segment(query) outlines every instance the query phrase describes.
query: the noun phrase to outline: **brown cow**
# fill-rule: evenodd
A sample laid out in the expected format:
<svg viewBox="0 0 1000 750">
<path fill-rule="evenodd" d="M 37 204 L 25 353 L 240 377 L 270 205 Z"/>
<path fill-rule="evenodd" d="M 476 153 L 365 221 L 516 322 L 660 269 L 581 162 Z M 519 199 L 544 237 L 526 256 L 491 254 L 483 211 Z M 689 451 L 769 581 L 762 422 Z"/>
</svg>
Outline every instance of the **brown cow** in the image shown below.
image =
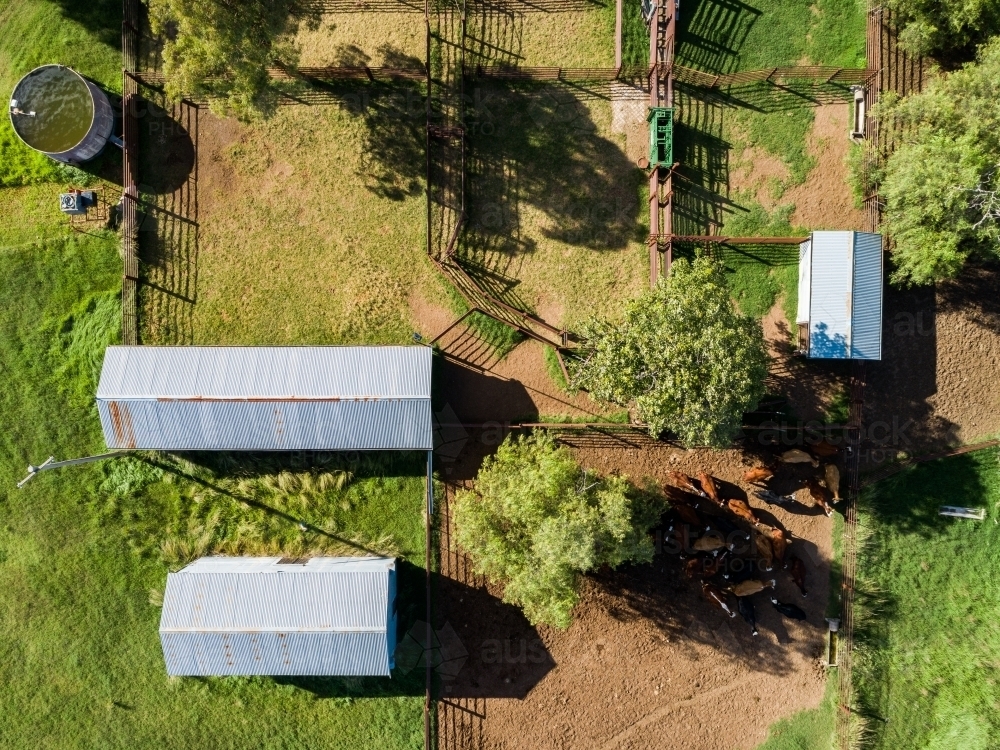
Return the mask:
<svg viewBox="0 0 1000 750">
<path fill-rule="evenodd" d="M 841 500 L 839 493 L 840 475 L 838 467 L 833 464 L 825 464 L 824 471 L 827 487 L 833 494 L 834 501 Z"/>
<path fill-rule="evenodd" d="M 684 490 L 704 498 L 708 498 L 708 495 L 699 487 L 695 483 L 690 477 L 680 472 L 674 471 L 669 471 L 668 476 L 673 483 L 678 487 Z"/>
<path fill-rule="evenodd" d="M 764 533 L 754 533 L 757 551 L 761 557 L 765 571 L 771 571 L 773 568 L 773 560 L 774 556 L 772 546 L 769 535 Z"/>
<path fill-rule="evenodd" d="M 772 528 L 770 535 L 771 546 L 773 551 L 773 557 L 776 562 L 783 565 L 788 544 L 791 542 L 786 538 L 785 531 L 779 528 Z"/>
<path fill-rule="evenodd" d="M 726 591 L 739 597 L 746 596 L 751 596 L 764 590 L 769 588 L 774 589 L 776 585 L 775 578 L 765 582 L 755 579 L 749 579 L 726 589 Z"/>
<path fill-rule="evenodd" d="M 720 507 L 724 507 L 723 503 L 720 499 L 719 493 L 714 481 L 710 475 L 703 471 L 697 473 L 696 477 L 704 492 L 711 501 Z"/>
<path fill-rule="evenodd" d="M 671 506 L 681 521 L 697 528 L 701 528 L 705 525 L 698 513 L 689 505 L 683 502 L 675 502 Z"/>
<path fill-rule="evenodd" d="M 757 527 L 761 526 L 759 521 L 745 501 L 737 498 L 731 498 L 727 500 L 726 507 L 737 517 Z"/>
<path fill-rule="evenodd" d="M 721 534 L 717 532 L 709 532 L 695 540 L 692 546 L 696 551 L 709 552 L 727 547 L 726 543 Z"/>
<path fill-rule="evenodd" d="M 743 477 L 744 481 L 753 484 L 757 484 L 765 482 L 774 476 L 774 471 L 766 467 L 754 467 L 744 473 Z"/>
<path fill-rule="evenodd" d="M 806 569 L 802 560 L 796 556 L 792 556 L 790 562 L 790 573 L 793 581 L 799 589 L 803 597 L 807 597 L 806 582 Z"/>
<path fill-rule="evenodd" d="M 825 440 L 822 440 L 810 447 L 810 451 L 817 457 L 826 458 L 837 455 L 840 449 Z"/>
<path fill-rule="evenodd" d="M 702 582 L 702 594 L 710 601 L 717 605 L 731 617 L 735 617 L 736 613 L 730 609 L 726 601 L 725 592 L 717 586 L 707 582 Z"/>
<path fill-rule="evenodd" d="M 724 561 L 728 554 L 728 551 L 724 551 L 716 556 L 701 556 L 690 559 L 685 564 L 685 575 L 689 578 L 699 577 L 703 579 L 708 579 L 715 575 L 720 569 Z"/>
<path fill-rule="evenodd" d="M 807 484 L 810 495 L 815 504 L 819 506 L 827 517 L 832 517 L 833 509 L 827 500 L 825 490 L 817 481 L 810 479 Z"/>
</svg>

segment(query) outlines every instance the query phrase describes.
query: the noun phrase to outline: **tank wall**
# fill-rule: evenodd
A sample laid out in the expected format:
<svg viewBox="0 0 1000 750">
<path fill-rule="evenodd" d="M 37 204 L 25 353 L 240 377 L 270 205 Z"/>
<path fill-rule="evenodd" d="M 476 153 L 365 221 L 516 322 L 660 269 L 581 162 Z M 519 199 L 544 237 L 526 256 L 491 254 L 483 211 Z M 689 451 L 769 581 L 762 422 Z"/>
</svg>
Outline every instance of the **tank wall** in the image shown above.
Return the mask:
<svg viewBox="0 0 1000 750">
<path fill-rule="evenodd" d="M 86 83 L 92 95 L 94 104 L 94 117 L 87 135 L 72 149 L 64 152 L 48 155 L 55 160 L 66 163 L 81 163 L 96 157 L 104 148 L 113 130 L 114 124 L 114 111 L 105 93 L 88 79 Z"/>
</svg>

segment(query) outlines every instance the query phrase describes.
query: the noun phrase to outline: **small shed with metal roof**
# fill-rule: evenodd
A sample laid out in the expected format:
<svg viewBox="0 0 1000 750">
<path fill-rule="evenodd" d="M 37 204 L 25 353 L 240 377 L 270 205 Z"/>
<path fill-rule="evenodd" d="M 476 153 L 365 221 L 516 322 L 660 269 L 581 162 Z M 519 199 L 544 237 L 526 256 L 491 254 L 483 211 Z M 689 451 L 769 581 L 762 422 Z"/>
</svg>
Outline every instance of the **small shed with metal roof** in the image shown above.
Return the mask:
<svg viewBox="0 0 1000 750">
<path fill-rule="evenodd" d="M 280 675 L 289 676 L 389 676 L 394 666 L 396 639 L 396 566 L 393 558 L 314 558 L 306 560 L 271 557 L 205 557 L 168 576 L 159 630 L 167 673 L 172 676 Z"/>
<path fill-rule="evenodd" d="M 185 451 L 354 450 L 433 450 L 431 395 L 432 350 L 425 346 L 323 346 L 255 347 L 223 346 L 110 346 L 106 351 L 96 399 L 105 439 L 109 448 Z"/>
<path fill-rule="evenodd" d="M 883 246 L 880 234 L 852 231 L 815 231 L 800 247 L 797 321 L 799 349 L 812 359 L 843 359 L 880 360 L 882 340 Z"/>
</svg>

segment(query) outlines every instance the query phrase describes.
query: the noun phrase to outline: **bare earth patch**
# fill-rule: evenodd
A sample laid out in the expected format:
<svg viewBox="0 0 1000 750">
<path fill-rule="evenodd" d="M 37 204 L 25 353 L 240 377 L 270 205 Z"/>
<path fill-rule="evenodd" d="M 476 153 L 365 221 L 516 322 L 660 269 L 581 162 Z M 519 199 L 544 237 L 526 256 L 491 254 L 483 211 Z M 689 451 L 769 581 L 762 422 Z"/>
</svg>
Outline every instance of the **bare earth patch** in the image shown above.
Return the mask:
<svg viewBox="0 0 1000 750">
<path fill-rule="evenodd" d="M 788 190 L 780 202 L 796 205 L 791 220 L 792 226 L 801 226 L 816 230 L 855 230 L 865 226 L 865 214 L 855 206 L 853 195 L 848 183 L 848 171 L 846 160 L 851 144 L 848 137 L 850 106 L 844 102 L 817 106 L 812 130 L 808 140 L 808 153 L 817 160 L 816 166 L 810 171 L 804 183 Z"/>
<path fill-rule="evenodd" d="M 967 267 L 959 279 L 930 288 L 900 290 L 887 286 L 884 304 L 883 361 L 868 364 L 865 423 L 880 425 L 878 433 L 869 436 L 874 443 L 883 444 L 894 453 L 900 450 L 916 455 L 963 443 L 970 443 L 1000 434 L 1000 402 L 995 385 L 1000 375 L 1000 303 L 996 292 L 1000 279 L 996 265 Z"/>
<path fill-rule="evenodd" d="M 775 208 L 775 201 L 772 195 L 772 185 L 788 180 L 790 171 L 780 156 L 774 155 L 759 147 L 752 147 L 743 150 L 729 175 L 729 185 L 732 193 L 749 193 L 755 196 L 758 202 L 768 210 Z"/>
<path fill-rule="evenodd" d="M 449 356 L 444 370 L 442 390 L 449 405 L 463 422 L 494 421 L 498 422 L 531 421 L 540 416 L 559 416 L 597 422 L 604 421 L 609 409 L 592 401 L 585 393 L 569 394 L 559 389 L 548 374 L 543 356 L 543 344 L 533 340 L 524 341 L 502 360 L 497 360 L 489 347 L 481 343 L 472 331 L 457 329 L 439 342 L 442 350 Z"/>
</svg>

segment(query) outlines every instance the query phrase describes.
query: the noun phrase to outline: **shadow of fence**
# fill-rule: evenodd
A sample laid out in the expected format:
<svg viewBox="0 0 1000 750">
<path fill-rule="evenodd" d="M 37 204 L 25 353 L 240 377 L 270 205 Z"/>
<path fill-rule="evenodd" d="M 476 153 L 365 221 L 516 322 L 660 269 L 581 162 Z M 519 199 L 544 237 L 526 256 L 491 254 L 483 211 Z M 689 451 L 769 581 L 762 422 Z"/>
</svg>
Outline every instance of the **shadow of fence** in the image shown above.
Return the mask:
<svg viewBox="0 0 1000 750">
<path fill-rule="evenodd" d="M 138 230 L 139 296 L 140 309 L 139 334 L 140 342 L 165 344 L 194 344 L 193 314 L 198 294 L 199 225 L 198 220 L 198 167 L 197 163 L 199 107 L 189 102 L 167 103 L 156 90 L 142 88 L 138 116 L 138 209 L 140 213 Z"/>
</svg>

